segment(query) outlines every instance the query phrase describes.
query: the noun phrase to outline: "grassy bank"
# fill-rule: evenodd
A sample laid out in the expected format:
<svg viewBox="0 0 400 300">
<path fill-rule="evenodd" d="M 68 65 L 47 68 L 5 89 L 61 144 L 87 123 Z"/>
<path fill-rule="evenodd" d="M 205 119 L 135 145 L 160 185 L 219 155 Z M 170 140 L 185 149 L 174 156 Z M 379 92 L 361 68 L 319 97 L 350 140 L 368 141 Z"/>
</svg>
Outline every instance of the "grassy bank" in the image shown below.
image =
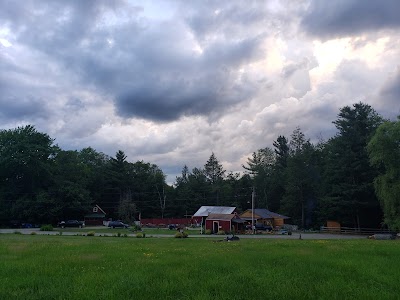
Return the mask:
<svg viewBox="0 0 400 300">
<path fill-rule="evenodd" d="M 312 241 L 300 240 L 241 240 L 237 242 L 218 242 L 212 239 L 162 239 L 150 238 L 146 239 L 107 237 L 99 237 L 19 235 L 3 234 L 0 238 L 0 299 L 265 299 L 269 298 L 282 299 L 396 299 L 400 293 L 399 279 L 400 275 L 400 245 L 399 241 L 347 240 Z"/>
</svg>

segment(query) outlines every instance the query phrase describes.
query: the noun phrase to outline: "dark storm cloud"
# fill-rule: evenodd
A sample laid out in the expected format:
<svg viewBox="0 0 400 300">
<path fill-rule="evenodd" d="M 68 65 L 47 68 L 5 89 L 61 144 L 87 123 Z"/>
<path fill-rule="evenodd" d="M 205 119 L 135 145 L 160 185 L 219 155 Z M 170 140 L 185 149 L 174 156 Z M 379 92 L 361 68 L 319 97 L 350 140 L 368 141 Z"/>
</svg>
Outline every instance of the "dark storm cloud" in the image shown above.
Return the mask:
<svg viewBox="0 0 400 300">
<path fill-rule="evenodd" d="M 257 91 L 257 86 L 249 85 L 236 70 L 249 63 L 255 62 L 265 54 L 262 44 L 264 33 L 248 31 L 251 35 L 226 31 L 211 39 L 203 39 L 209 18 L 216 16 L 213 6 L 207 6 L 200 12 L 192 11 L 190 20 L 178 15 L 174 20 L 151 23 L 142 20 L 139 8 L 131 8 L 123 1 L 28 1 L 24 2 L 10 1 L 1 5 L 7 7 L 0 14 L 4 26 L 8 26 L 16 35 L 17 41 L 48 56 L 49 60 L 58 62 L 69 74 L 70 80 L 84 84 L 90 84 L 113 99 L 117 114 L 127 118 L 136 117 L 159 121 L 173 121 L 183 116 L 198 115 L 221 114 L 231 107 L 249 99 Z M 241 11 L 236 4 L 224 10 L 214 23 L 226 29 L 229 24 L 238 23 L 238 19 L 242 19 L 247 25 L 262 20 L 262 13 L 254 6 Z M 106 16 L 119 20 L 127 19 L 116 24 L 108 23 Z M 211 22 L 209 27 L 214 30 Z M 130 13 L 125 12 L 129 7 Z"/>
<path fill-rule="evenodd" d="M 315 36 L 325 38 L 329 38 L 345 36 L 350 36 L 362 33 L 382 30 L 400 28 L 400 20 L 399 16 L 400 8 L 400 1 L 396 0 L 386 0 L 382 1 L 372 0 L 338 0 L 332 1 L 312 0 L 308 10 L 304 16 L 302 22 L 302 27 L 309 33 Z"/>
<path fill-rule="evenodd" d="M 5 119 L 16 121 L 20 120 L 21 118 L 26 119 L 31 121 L 36 118 L 45 118 L 49 112 L 43 100 L 44 99 L 33 98 L 35 97 L 23 98 L 24 99 L 18 98 L 19 99 L 0 96 L 0 116 Z"/>
</svg>

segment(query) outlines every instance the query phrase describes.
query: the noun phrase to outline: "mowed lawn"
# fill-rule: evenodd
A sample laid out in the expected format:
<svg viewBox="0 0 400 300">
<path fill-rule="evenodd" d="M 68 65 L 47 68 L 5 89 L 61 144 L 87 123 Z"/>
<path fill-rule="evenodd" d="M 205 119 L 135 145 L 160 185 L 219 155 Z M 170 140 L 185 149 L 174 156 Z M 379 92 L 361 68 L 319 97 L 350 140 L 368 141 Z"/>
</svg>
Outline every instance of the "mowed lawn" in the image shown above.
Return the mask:
<svg viewBox="0 0 400 300">
<path fill-rule="evenodd" d="M 223 242 L 210 238 L 197 239 L 153 238 L 66 236 L 53 236 L 0 234 L 0 299 L 224 299 L 400 299 L 400 241 L 350 240 L 297 240 L 245 239 L 235 242 Z"/>
</svg>

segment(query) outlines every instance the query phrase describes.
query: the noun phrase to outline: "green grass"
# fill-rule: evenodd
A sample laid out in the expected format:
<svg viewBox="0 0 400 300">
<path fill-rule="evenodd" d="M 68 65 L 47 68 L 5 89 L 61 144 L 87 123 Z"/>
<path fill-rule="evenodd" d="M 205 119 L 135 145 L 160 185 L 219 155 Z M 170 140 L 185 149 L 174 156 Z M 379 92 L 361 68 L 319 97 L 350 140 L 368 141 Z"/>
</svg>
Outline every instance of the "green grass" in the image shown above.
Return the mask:
<svg viewBox="0 0 400 300">
<path fill-rule="evenodd" d="M 351 240 L 295 240 L 243 239 L 237 242 L 218 242 L 214 239 L 135 238 L 25 235 L 0 234 L 0 299 L 274 299 L 398 299 L 400 292 L 400 245 L 399 241 Z"/>
</svg>

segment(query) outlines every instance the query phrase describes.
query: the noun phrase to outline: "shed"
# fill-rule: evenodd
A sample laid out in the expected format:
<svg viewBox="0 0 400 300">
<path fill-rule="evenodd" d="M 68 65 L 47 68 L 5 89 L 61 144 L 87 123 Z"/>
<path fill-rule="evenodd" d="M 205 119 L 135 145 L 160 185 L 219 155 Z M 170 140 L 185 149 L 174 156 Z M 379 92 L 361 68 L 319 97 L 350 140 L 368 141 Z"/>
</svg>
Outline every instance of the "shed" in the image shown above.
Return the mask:
<svg viewBox="0 0 400 300">
<path fill-rule="evenodd" d="M 254 209 L 254 219 L 255 223 L 256 223 L 273 226 L 274 227 L 279 227 L 283 225 L 285 220 L 291 218 L 277 213 L 272 212 L 266 209 L 262 209 L 258 208 L 259 209 Z M 247 221 L 251 221 L 252 219 L 252 210 L 248 209 L 240 215 L 240 218 L 245 220 Z"/>
<path fill-rule="evenodd" d="M 213 233 L 217 233 L 218 231 L 222 231 L 229 232 L 233 231 L 237 232 L 243 229 L 244 224 L 245 220 L 242 219 L 234 213 L 235 214 L 211 214 L 206 218 L 205 225 L 205 230 L 209 229 Z"/>
<path fill-rule="evenodd" d="M 91 213 L 90 213 L 84 216 L 85 225 L 103 225 L 103 223 L 106 219 L 106 214 L 102 208 L 101 210 L 101 207 L 97 205 L 96 205 L 92 208 Z"/>
<path fill-rule="evenodd" d="M 226 214 L 224 215 L 232 214 L 236 211 L 236 207 L 215 206 L 201 206 L 198 210 L 192 217 L 193 222 L 199 224 L 203 227 L 205 225 L 205 221 L 207 217 L 211 214 Z"/>
</svg>

